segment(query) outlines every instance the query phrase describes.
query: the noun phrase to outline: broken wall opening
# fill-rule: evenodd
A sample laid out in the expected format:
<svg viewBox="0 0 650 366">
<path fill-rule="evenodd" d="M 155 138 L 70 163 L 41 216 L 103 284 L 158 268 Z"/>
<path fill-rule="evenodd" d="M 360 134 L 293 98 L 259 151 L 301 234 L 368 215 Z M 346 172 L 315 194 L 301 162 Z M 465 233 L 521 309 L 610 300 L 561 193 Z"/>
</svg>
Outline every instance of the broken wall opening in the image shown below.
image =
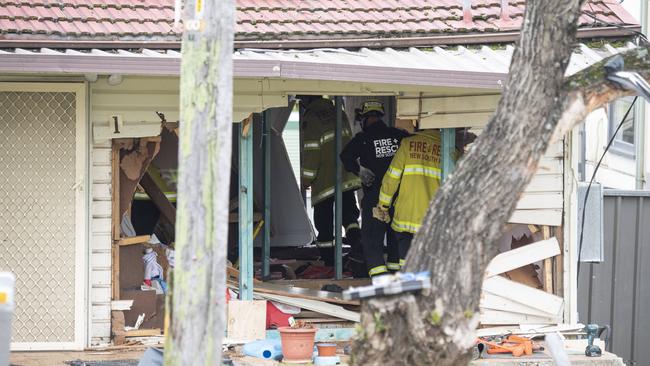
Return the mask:
<svg viewBox="0 0 650 366">
<path fill-rule="evenodd" d="M 175 164 L 173 146 L 178 143 L 177 124 L 163 122 L 161 135 L 153 137 L 114 139 L 112 147 L 113 165 L 112 169 L 113 179 L 113 216 L 113 266 L 112 270 L 113 296 L 123 308 L 112 310 L 112 331 L 115 343 L 123 343 L 127 337 L 160 335 L 163 328 L 166 284 L 165 279 L 169 278 L 170 261 L 173 265 L 173 253 L 174 231 L 176 215 L 175 198 L 175 177 L 171 168 Z"/>
<path fill-rule="evenodd" d="M 114 185 L 114 205 L 119 216 L 114 216 L 114 272 L 114 299 L 134 298 L 134 305 L 129 314 L 124 313 L 123 324 L 132 325 L 140 311 L 150 315 L 142 325 L 142 329 L 152 330 L 151 334 L 160 334 L 164 307 L 161 295 L 142 295 L 142 290 L 137 289 L 142 283 L 144 268 L 142 253 L 146 247 L 151 245 L 151 234 L 155 234 L 161 243 L 173 246 L 173 232 L 175 217 L 175 188 L 172 184 L 165 188 L 156 175 L 167 176 L 168 183 L 173 180 L 177 159 L 178 140 L 176 124 L 165 127 L 159 137 L 114 140 L 114 171 L 119 179 Z M 263 143 L 266 119 L 271 123 L 273 176 L 289 176 L 293 181 L 270 180 L 272 196 L 272 213 L 277 214 L 270 221 L 272 245 L 272 269 L 284 282 L 254 282 L 255 295 L 263 294 L 268 299 L 290 295 L 295 306 L 303 300 L 315 300 L 338 306 L 348 311 L 358 309 L 358 303 L 341 303 L 341 296 L 322 299 L 323 286 L 334 283 L 343 288 L 368 282 L 345 279 L 341 281 L 305 279 L 295 279 L 302 265 L 318 261 L 318 253 L 312 248 L 297 250 L 300 245 L 281 245 L 290 242 L 304 242 L 305 234 L 311 243 L 313 233 L 310 229 L 299 229 L 297 239 L 277 228 L 281 218 L 290 223 L 297 222 L 290 213 L 302 211 L 298 220 L 306 217 L 304 207 L 282 137 L 282 125 L 287 122 L 280 114 L 286 114 L 286 109 L 279 108 L 265 116 L 253 115 L 251 121 L 253 144 L 254 227 L 259 231 L 267 223 L 261 223 L 264 203 Z M 559 257 L 549 262 L 544 260 L 532 271 L 545 275 L 532 282 L 531 268 L 509 271 L 500 277 L 523 283 L 532 288 L 541 290 L 563 295 L 561 261 Z M 236 267 L 237 259 L 239 208 L 239 159 L 238 154 L 239 128 L 233 128 L 233 158 L 231 182 L 229 258 Z M 488 325 L 507 325 L 538 321 L 533 315 L 536 311 L 526 314 L 530 310 L 507 298 L 498 309 L 487 308 L 492 316 L 497 311 L 508 313 L 506 317 L 499 313 L 500 318 L 484 323 Z M 300 317 L 307 320 L 342 326 L 349 326 L 351 321 L 312 310 L 302 311 Z M 510 249 L 539 240 L 539 233 L 545 230 L 542 224 L 531 228 L 524 224 L 533 235 L 527 239 L 521 238 L 510 243 Z M 256 274 L 261 271 L 261 235 L 254 237 L 255 249 L 254 253 Z M 155 251 L 164 272 L 164 278 L 168 278 L 168 263 L 164 249 Z M 128 214 L 133 230 L 126 236 L 122 223 L 123 214 Z M 396 126 L 413 127 L 413 121 L 407 118 L 396 118 Z M 547 227 L 550 236 L 561 236 L 561 227 Z M 237 276 L 231 276 L 229 286 L 236 290 Z M 291 203 L 285 197 L 298 200 Z M 146 309 L 135 305 L 146 304 Z M 298 293 L 290 288 L 299 288 Z M 516 304 L 518 311 L 512 311 Z M 272 113 L 278 114 L 275 120 Z"/>
<path fill-rule="evenodd" d="M 564 197 L 564 140 L 550 145 L 540 163 L 533 179 L 520 196 L 516 210 L 509 220 L 500 242 L 500 254 L 491 265 L 495 266 L 505 262 L 506 271 L 486 275 L 480 307 L 482 327 L 523 326 L 530 324 L 555 324 L 564 322 L 564 260 L 563 219 L 565 202 Z M 397 121 L 410 120 L 423 129 L 460 129 L 480 135 L 494 112 L 500 97 L 500 91 L 484 90 L 456 96 L 431 93 L 406 93 L 397 97 Z M 535 302 L 543 303 L 542 298 L 548 300 L 541 309 Z"/>
</svg>

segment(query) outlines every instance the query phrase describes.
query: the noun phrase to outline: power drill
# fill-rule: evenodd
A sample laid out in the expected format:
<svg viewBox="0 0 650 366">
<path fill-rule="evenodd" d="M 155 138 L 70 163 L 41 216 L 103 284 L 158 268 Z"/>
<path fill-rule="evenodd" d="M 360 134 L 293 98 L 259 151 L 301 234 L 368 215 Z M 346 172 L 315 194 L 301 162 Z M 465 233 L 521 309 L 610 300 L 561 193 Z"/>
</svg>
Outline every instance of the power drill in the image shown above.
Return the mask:
<svg viewBox="0 0 650 366">
<path fill-rule="evenodd" d="M 599 335 L 599 326 L 596 324 L 589 324 L 585 326 L 585 330 L 587 334 L 588 338 L 588 344 L 585 350 L 585 355 L 589 357 L 598 357 L 602 356 L 602 351 L 598 345 L 594 345 L 594 341 Z"/>
</svg>

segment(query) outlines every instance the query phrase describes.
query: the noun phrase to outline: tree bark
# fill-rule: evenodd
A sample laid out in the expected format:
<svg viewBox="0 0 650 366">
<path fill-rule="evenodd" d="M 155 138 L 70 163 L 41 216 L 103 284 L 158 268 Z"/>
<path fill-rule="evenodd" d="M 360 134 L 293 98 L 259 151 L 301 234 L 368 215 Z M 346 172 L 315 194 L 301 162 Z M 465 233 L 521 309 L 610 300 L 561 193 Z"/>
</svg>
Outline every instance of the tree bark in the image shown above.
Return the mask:
<svg viewBox="0 0 650 366">
<path fill-rule="evenodd" d="M 475 330 L 479 322 L 479 302 L 485 267 L 498 251 L 496 240 L 501 234 L 505 223 L 515 209 L 519 196 L 535 173 L 538 162 L 543 155 L 569 101 L 564 76 L 574 44 L 578 20 L 583 0 L 528 0 L 526 6 L 525 17 L 518 46 L 513 53 L 508 80 L 495 113 L 482 134 L 435 197 L 407 257 L 405 271 L 431 271 L 433 288 L 426 294 L 372 299 L 364 303 L 362 309 L 362 330 L 354 351 L 354 365 L 466 365 L 472 359 L 469 350 L 475 339 Z"/>
<path fill-rule="evenodd" d="M 172 291 L 171 328 L 166 340 L 165 365 L 221 365 L 222 338 L 225 330 L 225 276 L 227 243 L 229 190 L 231 157 L 232 99 L 232 57 L 234 30 L 234 0 L 204 1 L 184 1 L 184 30 L 181 73 L 178 202 L 176 226 L 176 266 L 174 270 Z"/>
</svg>

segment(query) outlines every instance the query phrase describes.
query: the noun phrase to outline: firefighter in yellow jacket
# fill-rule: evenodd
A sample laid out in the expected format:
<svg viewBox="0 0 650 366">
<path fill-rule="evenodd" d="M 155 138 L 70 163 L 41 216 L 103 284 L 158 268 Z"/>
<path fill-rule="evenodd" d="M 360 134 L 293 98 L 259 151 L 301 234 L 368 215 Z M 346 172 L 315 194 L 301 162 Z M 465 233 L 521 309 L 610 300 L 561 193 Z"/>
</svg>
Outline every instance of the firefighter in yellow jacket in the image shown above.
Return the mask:
<svg viewBox="0 0 650 366">
<path fill-rule="evenodd" d="M 334 200 L 336 177 L 336 160 L 335 148 L 336 110 L 332 101 L 318 96 L 298 96 L 304 109 L 301 126 L 303 136 L 301 181 L 303 188 L 311 187 L 311 201 L 314 208 L 314 224 L 318 232 L 316 244 L 326 265 L 330 266 L 334 265 L 334 250 L 333 246 L 334 236 Z M 341 184 L 342 190 L 342 224 L 345 229 L 346 241 L 352 248 L 352 257 L 362 261 L 360 241 L 360 231 L 358 220 L 360 212 L 357 206 L 354 192 L 362 186 L 360 180 L 351 173 L 343 171 Z M 342 142 L 343 147 L 351 138 L 351 130 L 345 114 L 343 113 Z"/>
<path fill-rule="evenodd" d="M 439 130 L 422 130 L 402 140 L 399 148 L 383 178 L 379 196 L 379 203 L 376 211 L 378 216 L 388 221 L 388 209 L 392 204 L 395 208 L 391 226 L 396 233 L 399 248 L 400 266 L 403 265 L 414 234 L 419 230 L 427 210 L 441 183 L 442 174 L 441 167 L 441 138 Z M 461 129 L 456 135 L 456 145 L 461 151 L 465 144 L 473 141 L 476 135 L 467 134 Z M 393 198 L 397 192 L 398 196 L 393 203 Z"/>
</svg>

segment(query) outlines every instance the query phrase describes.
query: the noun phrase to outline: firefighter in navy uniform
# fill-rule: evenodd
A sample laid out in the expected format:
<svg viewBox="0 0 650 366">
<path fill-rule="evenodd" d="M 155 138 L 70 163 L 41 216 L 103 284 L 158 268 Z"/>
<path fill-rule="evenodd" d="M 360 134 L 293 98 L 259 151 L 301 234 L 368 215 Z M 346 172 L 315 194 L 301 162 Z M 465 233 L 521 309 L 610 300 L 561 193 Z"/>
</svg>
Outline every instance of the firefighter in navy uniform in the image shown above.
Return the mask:
<svg viewBox="0 0 650 366">
<path fill-rule="evenodd" d="M 368 273 L 372 277 L 400 270 L 398 246 L 390 225 L 373 217 L 372 209 L 378 204 L 381 181 L 398 149 L 401 139 L 408 135 L 406 132 L 386 125 L 382 119 L 384 115 L 384 108 L 382 102 L 370 100 L 363 103 L 355 118 L 361 121 L 363 131 L 357 134 L 344 148 L 340 156 L 346 170 L 359 176 L 363 186 L 363 198 L 361 204 L 362 217 L 361 238 L 363 253 L 368 269 Z M 384 239 L 386 235 L 388 246 L 388 260 L 384 261 Z"/>
</svg>

